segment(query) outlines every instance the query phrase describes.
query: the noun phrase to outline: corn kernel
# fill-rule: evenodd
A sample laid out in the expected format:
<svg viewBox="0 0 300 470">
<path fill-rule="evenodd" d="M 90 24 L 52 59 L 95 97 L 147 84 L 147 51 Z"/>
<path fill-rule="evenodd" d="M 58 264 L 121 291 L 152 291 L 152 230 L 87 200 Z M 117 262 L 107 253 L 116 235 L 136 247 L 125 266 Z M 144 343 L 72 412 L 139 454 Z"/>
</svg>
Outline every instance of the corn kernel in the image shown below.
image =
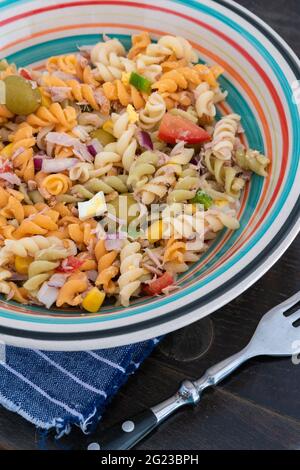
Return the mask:
<svg viewBox="0 0 300 470">
<path fill-rule="evenodd" d="M 104 130 L 109 133 L 113 135 L 113 124 L 112 120 L 109 120 L 105 122 L 102 127 L 103 129 Z"/>
<path fill-rule="evenodd" d="M 82 307 L 89 312 L 94 313 L 98 312 L 103 303 L 106 294 L 95 287 L 91 289 L 83 300 L 82 303 Z"/>
<path fill-rule="evenodd" d="M 214 203 L 216 205 L 219 207 L 224 207 L 222 206 L 228 205 L 228 201 L 224 199 L 218 199 L 220 200 L 215 200 Z"/>
<path fill-rule="evenodd" d="M 122 75 L 121 80 L 122 82 L 125 86 L 129 85 L 130 73 L 123 72 Z"/>
<path fill-rule="evenodd" d="M 21 257 L 17 255 L 15 258 L 15 270 L 20 274 L 28 274 L 28 270 L 29 266 L 33 260 L 32 258 L 28 257 Z"/>
<path fill-rule="evenodd" d="M 147 233 L 148 242 L 153 243 L 162 239 L 163 231 L 163 224 L 162 220 L 158 220 L 154 222 L 153 222 L 151 226 L 148 228 Z"/>
<path fill-rule="evenodd" d="M 10 158 L 12 155 L 13 147 L 13 143 L 10 143 L 1 150 L 1 156 L 3 156 L 5 158 Z"/>
</svg>

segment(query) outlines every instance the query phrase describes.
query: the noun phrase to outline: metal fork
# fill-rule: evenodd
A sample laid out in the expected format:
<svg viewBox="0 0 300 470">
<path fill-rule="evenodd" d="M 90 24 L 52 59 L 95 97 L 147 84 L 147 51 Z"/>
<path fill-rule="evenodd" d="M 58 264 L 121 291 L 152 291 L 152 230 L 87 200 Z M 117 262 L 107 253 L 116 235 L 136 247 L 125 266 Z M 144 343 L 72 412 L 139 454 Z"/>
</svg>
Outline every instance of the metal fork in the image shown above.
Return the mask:
<svg viewBox="0 0 300 470">
<path fill-rule="evenodd" d="M 252 338 L 247 346 L 239 352 L 208 369 L 202 377 L 196 381 L 184 380 L 179 389 L 174 395 L 157 405 L 124 422 L 120 423 L 105 431 L 100 437 L 98 446 L 102 450 L 119 450 L 130 449 L 161 423 L 178 409 L 186 405 L 193 405 L 199 402 L 203 391 L 208 387 L 216 385 L 246 361 L 251 358 L 264 355 L 269 356 L 285 356 L 298 355 L 300 351 L 300 329 L 295 324 L 300 318 L 300 291 L 289 299 L 272 309 L 262 317 Z"/>
</svg>

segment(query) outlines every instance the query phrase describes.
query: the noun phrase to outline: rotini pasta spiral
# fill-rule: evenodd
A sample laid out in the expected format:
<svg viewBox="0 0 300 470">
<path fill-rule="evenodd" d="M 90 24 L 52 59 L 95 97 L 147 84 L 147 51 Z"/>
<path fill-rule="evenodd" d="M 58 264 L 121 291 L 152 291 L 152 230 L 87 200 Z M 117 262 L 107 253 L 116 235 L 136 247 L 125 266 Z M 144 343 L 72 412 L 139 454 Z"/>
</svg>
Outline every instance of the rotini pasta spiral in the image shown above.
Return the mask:
<svg viewBox="0 0 300 470">
<path fill-rule="evenodd" d="M 143 129 L 151 130 L 160 122 L 164 115 L 166 111 L 166 106 L 164 101 L 162 97 L 157 93 L 152 93 L 145 105 L 145 107 L 139 114 L 139 119 L 140 127 Z"/>
<path fill-rule="evenodd" d="M 185 59 L 189 63 L 197 62 L 198 58 L 190 43 L 184 38 L 179 36 L 174 37 L 174 36 L 167 35 L 160 38 L 157 45 L 162 46 L 170 51 L 170 55 L 174 53 L 177 59 Z"/>
<path fill-rule="evenodd" d="M 206 167 L 215 178 L 217 182 L 224 187 L 226 193 L 232 197 L 239 198 L 241 191 L 245 185 L 245 180 L 242 178 L 237 176 L 240 172 L 239 167 L 226 165 L 224 160 L 220 160 L 214 157 L 210 151 L 206 151 L 205 158 Z"/>
<path fill-rule="evenodd" d="M 251 149 L 247 150 L 241 149 L 236 152 L 235 157 L 238 165 L 243 169 L 247 171 L 249 170 L 261 176 L 267 177 L 267 172 L 266 170 L 271 160 L 264 155 L 259 152 Z"/>
<path fill-rule="evenodd" d="M 144 95 L 131 85 L 125 84 L 120 80 L 116 80 L 113 82 L 107 82 L 103 84 L 103 91 L 106 98 L 110 101 L 118 101 L 121 105 L 126 107 L 131 103 L 134 107 L 134 108 L 138 110 L 142 108 L 145 104 L 145 100 Z"/>
<path fill-rule="evenodd" d="M 139 188 L 145 185 L 145 184 L 149 179 L 156 171 L 156 166 L 158 163 L 158 158 L 155 153 L 150 151 L 146 151 L 138 157 L 136 161 L 132 164 L 129 170 L 129 174 L 127 184 L 132 186 L 134 188 Z"/>
<path fill-rule="evenodd" d="M 138 295 L 140 286 L 143 278 L 148 273 L 145 269 L 141 267 L 142 258 L 142 254 L 140 253 L 141 247 L 140 243 L 136 242 L 129 243 L 128 241 L 122 249 L 120 255 L 121 264 L 120 265 L 120 276 L 118 280 L 118 283 L 120 291 L 120 301 L 123 306 L 129 306 L 129 300 L 133 295 Z"/>
<path fill-rule="evenodd" d="M 17 176 L 23 179 L 27 182 L 30 180 L 34 179 L 34 173 L 33 148 L 36 142 L 36 140 L 33 134 L 33 128 L 25 123 L 22 123 L 18 128 L 12 136 L 11 157 L 14 169 Z"/>
<path fill-rule="evenodd" d="M 196 97 L 197 95 L 195 106 L 197 113 L 198 117 L 201 118 L 204 116 L 206 116 L 212 119 L 216 116 L 216 108 L 214 102 L 214 92 L 210 88 L 207 82 L 199 84 L 195 91 Z"/>
<path fill-rule="evenodd" d="M 98 264 L 98 273 L 99 273 L 95 282 L 96 286 L 103 286 L 104 291 L 110 294 L 115 294 L 117 290 L 117 286 L 113 279 L 118 275 L 119 271 L 119 266 L 115 263 L 118 256 L 118 252 L 114 250 L 110 251 L 106 250 L 104 240 L 99 240 L 95 248 L 95 254 Z"/>
<path fill-rule="evenodd" d="M 115 149 L 116 153 L 122 157 L 122 163 L 125 170 L 128 172 L 132 164 L 136 155 L 137 145 L 137 141 L 135 137 L 136 126 L 130 123 L 130 119 L 128 113 L 125 113 L 121 115 L 113 114 L 112 117 L 114 124 L 113 128 L 113 132 L 114 136 L 118 139 L 116 144 L 111 144 L 111 149 Z"/>
<path fill-rule="evenodd" d="M 75 75 L 77 71 L 77 59 L 75 54 L 68 54 L 70 55 L 66 55 L 50 57 L 47 61 L 46 66 L 47 69 L 50 73 L 58 70 L 63 72 L 67 74 Z"/>
<path fill-rule="evenodd" d="M 218 158 L 222 160 L 231 160 L 235 142 L 236 138 L 236 134 L 238 129 L 240 120 L 240 116 L 236 114 L 231 114 L 222 118 L 216 125 L 214 130 L 212 143 L 211 146 L 213 154 Z"/>
<path fill-rule="evenodd" d="M 49 124 L 54 124 L 55 128 L 58 132 L 62 132 L 72 130 L 77 124 L 77 117 L 75 109 L 71 106 L 67 106 L 64 110 L 59 103 L 53 103 L 48 107 L 42 106 L 38 109 L 36 113 L 28 116 L 27 121 L 33 128 L 40 128 L 49 126 Z"/>
</svg>

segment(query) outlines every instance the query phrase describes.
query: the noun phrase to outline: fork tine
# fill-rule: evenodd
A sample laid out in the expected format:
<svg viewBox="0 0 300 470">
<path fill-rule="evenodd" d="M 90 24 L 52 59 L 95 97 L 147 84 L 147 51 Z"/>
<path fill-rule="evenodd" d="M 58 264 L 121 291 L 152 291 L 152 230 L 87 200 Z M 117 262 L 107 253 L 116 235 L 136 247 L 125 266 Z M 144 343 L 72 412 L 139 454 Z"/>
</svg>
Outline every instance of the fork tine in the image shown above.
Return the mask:
<svg viewBox="0 0 300 470">
<path fill-rule="evenodd" d="M 299 302 L 300 302 L 300 291 L 298 291 L 298 292 L 288 299 L 275 307 L 274 309 L 281 311 L 282 313 L 286 311 L 290 308 L 292 307 Z"/>
</svg>

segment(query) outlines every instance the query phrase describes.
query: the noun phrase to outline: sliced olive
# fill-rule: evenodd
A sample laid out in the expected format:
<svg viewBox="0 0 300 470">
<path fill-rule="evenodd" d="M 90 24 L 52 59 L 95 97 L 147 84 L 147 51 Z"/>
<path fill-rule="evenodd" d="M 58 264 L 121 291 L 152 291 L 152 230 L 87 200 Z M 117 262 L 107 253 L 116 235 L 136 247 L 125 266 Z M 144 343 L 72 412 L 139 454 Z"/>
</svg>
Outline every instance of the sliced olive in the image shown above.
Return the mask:
<svg viewBox="0 0 300 470">
<path fill-rule="evenodd" d="M 6 87 L 6 105 L 9 110 L 13 113 L 19 115 L 28 115 L 36 111 L 41 104 L 42 99 L 41 94 L 38 88 L 33 89 L 31 83 L 22 77 L 16 75 L 12 75 L 5 78 L 4 80 Z"/>
<path fill-rule="evenodd" d="M 126 193 L 119 196 L 113 200 L 108 203 L 111 205 L 114 211 L 114 215 L 118 218 L 124 220 L 129 224 L 130 223 L 139 216 L 140 212 L 139 206 L 136 200 L 134 198 L 132 193 Z"/>
<path fill-rule="evenodd" d="M 96 138 L 103 146 L 106 146 L 107 144 L 115 142 L 115 138 L 111 134 L 104 130 L 100 128 L 92 132 L 91 135 L 92 138 Z"/>
</svg>

